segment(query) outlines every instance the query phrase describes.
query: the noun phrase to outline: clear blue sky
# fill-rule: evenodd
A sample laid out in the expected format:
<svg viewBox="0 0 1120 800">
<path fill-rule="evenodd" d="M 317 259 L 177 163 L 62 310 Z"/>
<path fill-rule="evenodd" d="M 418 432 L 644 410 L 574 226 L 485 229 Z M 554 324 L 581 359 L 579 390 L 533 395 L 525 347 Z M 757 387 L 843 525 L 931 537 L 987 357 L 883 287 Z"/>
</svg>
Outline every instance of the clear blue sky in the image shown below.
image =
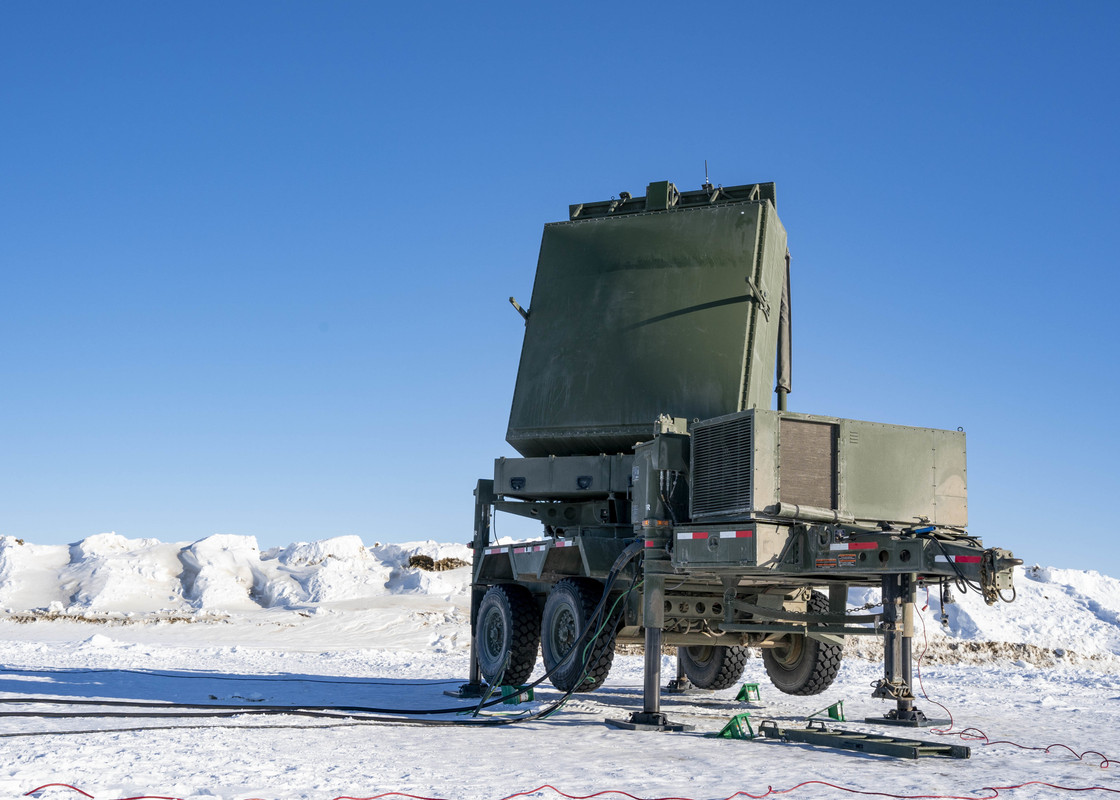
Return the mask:
<svg viewBox="0 0 1120 800">
<path fill-rule="evenodd" d="M 0 532 L 40 543 L 71 542 L 100 531 L 184 541 L 215 533 L 254 534 L 264 546 L 352 533 L 370 541 L 469 540 L 473 485 L 508 448 L 503 439 L 523 329 L 506 296 L 529 300 L 542 223 L 566 218 L 567 204 L 641 192 L 654 179 L 697 189 L 707 159 L 716 184 L 774 181 L 794 258 L 795 339 L 794 410 L 968 431 L 971 531 L 1033 562 L 1120 573 L 1114 537 L 1118 492 L 1119 201 L 1117 3 L 601 3 L 597 4 L 8 2 L 0 9 Z"/>
</svg>

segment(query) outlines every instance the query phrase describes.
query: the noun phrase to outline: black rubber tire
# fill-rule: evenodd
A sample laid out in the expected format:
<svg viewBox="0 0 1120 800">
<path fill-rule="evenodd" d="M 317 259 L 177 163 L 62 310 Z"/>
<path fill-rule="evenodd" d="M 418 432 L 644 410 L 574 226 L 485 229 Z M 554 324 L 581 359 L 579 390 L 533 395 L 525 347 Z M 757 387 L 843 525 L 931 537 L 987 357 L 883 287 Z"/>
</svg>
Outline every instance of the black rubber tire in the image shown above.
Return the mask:
<svg viewBox="0 0 1120 800">
<path fill-rule="evenodd" d="M 720 690 L 730 688 L 740 681 L 749 655 L 748 648 L 740 646 L 700 645 L 678 648 L 678 654 L 685 674 L 694 686 L 701 689 Z"/>
<path fill-rule="evenodd" d="M 493 685 L 522 685 L 526 683 L 535 666 L 540 635 L 541 615 L 533 596 L 525 587 L 513 584 L 498 584 L 490 587 L 484 595 L 479 607 L 476 628 L 476 653 L 481 673 L 487 682 Z"/>
<path fill-rule="evenodd" d="M 590 692 L 600 687 L 606 678 L 613 662 L 617 620 L 612 618 L 603 628 L 597 640 L 581 646 L 582 651 L 560 664 L 584 631 L 602 595 L 603 585 L 593 580 L 580 578 L 562 580 L 555 584 L 549 594 L 544 607 L 541 634 L 541 650 L 546 671 L 551 672 L 550 681 L 560 691 Z"/>
<path fill-rule="evenodd" d="M 775 687 L 786 694 L 807 696 L 822 693 L 832 684 L 839 670 L 842 657 L 842 645 L 824 643 L 801 634 L 788 634 L 776 648 L 763 648 L 762 657 L 768 676 Z M 824 614 L 829 610 L 828 597 L 814 590 L 807 608 L 809 613 Z"/>
</svg>

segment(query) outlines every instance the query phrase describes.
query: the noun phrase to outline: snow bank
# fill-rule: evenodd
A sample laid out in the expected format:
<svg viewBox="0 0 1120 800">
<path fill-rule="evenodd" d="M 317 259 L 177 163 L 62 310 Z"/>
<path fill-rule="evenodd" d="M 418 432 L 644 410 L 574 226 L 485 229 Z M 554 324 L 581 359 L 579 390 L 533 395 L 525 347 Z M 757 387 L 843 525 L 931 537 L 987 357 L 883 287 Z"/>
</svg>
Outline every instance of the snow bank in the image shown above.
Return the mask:
<svg viewBox="0 0 1120 800">
<path fill-rule="evenodd" d="M 467 546 L 422 542 L 365 547 L 358 536 L 347 536 L 261 551 L 254 536 L 215 535 L 190 543 L 163 543 L 155 539 L 128 539 L 115 533 L 102 533 L 68 546 L 37 546 L 12 537 L 0 537 L 0 607 L 10 615 L 80 617 L 153 615 L 157 618 L 207 616 L 272 609 L 313 610 L 334 604 L 353 604 L 393 595 L 419 594 L 455 598 L 469 593 L 469 568 L 440 572 L 428 572 L 408 566 L 413 555 L 471 560 Z"/>
<path fill-rule="evenodd" d="M 67 597 L 67 608 L 75 610 L 138 612 L 176 608 L 182 605 L 183 593 L 175 577 L 180 570 L 177 555 L 179 546 L 164 544 L 155 539 L 129 540 L 112 532 L 90 537 L 70 547 L 69 561 L 60 574 L 62 589 Z"/>
<path fill-rule="evenodd" d="M 62 609 L 65 599 L 60 580 L 60 572 L 70 563 L 70 551 L 68 546 L 34 545 L 13 537 L 3 536 L 0 540 L 0 607 L 19 610 L 56 607 Z"/>
<path fill-rule="evenodd" d="M 267 602 L 257 602 L 256 598 L 268 599 L 267 580 L 260 566 L 260 551 L 254 536 L 215 535 L 196 542 L 181 550 L 179 556 L 183 569 L 178 577 L 184 596 L 200 609 L 237 610 L 251 610 L 264 606 Z"/>
<path fill-rule="evenodd" d="M 1039 650 L 1049 655 L 1041 661 L 1061 659 L 1068 654 L 1091 657 L 1102 656 L 1120 656 L 1120 581 L 1091 570 L 1056 569 L 1037 566 L 1015 568 L 1016 597 L 1013 603 L 998 602 L 989 607 L 976 592 L 961 593 L 954 585 L 952 592 L 955 602 L 944 605 L 946 625 L 939 625 L 942 606 L 937 588 L 933 586 L 927 595 L 919 592 L 919 606 L 929 606 L 925 612 L 926 630 L 935 653 L 953 647 L 955 642 L 982 642 L 1027 645 L 1035 652 L 1022 654 L 1026 660 L 1041 664 Z M 879 590 L 857 589 L 850 592 L 850 605 L 875 608 L 880 599 Z M 1000 654 L 1009 655 L 1014 651 L 998 647 Z"/>
</svg>

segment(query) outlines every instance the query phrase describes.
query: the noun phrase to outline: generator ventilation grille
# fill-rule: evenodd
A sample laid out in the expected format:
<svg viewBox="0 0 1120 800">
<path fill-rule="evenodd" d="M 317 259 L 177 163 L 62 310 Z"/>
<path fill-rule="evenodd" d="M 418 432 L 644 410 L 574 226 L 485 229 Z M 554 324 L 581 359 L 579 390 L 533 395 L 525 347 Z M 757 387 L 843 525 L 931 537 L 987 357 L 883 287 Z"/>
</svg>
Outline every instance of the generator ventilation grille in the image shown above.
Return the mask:
<svg viewBox="0 0 1120 800">
<path fill-rule="evenodd" d="M 748 414 L 706 425 L 693 427 L 692 433 L 692 514 L 695 519 L 751 511 L 753 504 L 753 415 Z"/>
</svg>

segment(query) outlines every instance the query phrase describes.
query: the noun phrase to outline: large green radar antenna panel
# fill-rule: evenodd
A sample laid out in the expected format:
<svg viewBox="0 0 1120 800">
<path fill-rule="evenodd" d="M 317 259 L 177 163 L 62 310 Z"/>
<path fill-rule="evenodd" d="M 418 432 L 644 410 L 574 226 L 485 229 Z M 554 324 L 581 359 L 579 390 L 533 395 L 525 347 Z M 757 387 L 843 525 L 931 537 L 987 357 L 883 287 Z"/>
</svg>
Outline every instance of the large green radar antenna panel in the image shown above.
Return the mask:
<svg viewBox="0 0 1120 800">
<path fill-rule="evenodd" d="M 654 422 L 663 414 L 691 419 L 706 419 L 751 408 L 770 408 L 781 298 L 785 276 L 786 234 L 774 207 L 773 183 L 679 193 L 670 182 L 651 183 L 646 196 L 572 206 L 570 221 L 545 225 L 506 440 L 524 456 L 577 455 L 629 452 L 635 443 L 652 438 Z"/>
</svg>

